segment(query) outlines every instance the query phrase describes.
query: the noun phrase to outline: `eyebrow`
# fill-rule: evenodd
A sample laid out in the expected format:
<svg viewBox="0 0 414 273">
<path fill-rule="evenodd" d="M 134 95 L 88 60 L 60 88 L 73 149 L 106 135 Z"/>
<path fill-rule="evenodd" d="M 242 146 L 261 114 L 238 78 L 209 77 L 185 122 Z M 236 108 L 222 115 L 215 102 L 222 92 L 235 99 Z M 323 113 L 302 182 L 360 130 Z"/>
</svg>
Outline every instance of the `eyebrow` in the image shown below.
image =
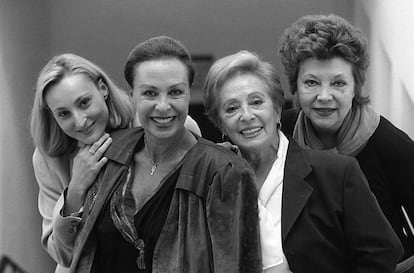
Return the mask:
<svg viewBox="0 0 414 273">
<path fill-rule="evenodd" d="M 137 87 L 139 88 L 143 88 L 147 87 L 157 89 L 159 89 L 155 86 L 150 84 L 146 84 L 144 83 L 142 84 L 141 84 Z M 172 88 L 181 86 L 185 86 L 185 83 L 183 82 L 178 82 L 180 83 L 176 83 L 168 87 L 169 89 Z"/>
</svg>

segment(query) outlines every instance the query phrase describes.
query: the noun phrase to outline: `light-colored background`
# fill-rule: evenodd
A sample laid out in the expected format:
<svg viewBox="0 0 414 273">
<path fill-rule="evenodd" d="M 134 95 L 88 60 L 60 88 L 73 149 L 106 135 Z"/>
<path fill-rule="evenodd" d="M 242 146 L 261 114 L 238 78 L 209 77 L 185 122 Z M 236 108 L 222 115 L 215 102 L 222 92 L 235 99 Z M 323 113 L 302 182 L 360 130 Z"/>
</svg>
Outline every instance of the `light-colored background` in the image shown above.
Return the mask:
<svg viewBox="0 0 414 273">
<path fill-rule="evenodd" d="M 413 0 L 228 0 L 13 0 L 0 0 L 0 215 L 0 257 L 6 255 L 29 273 L 42 273 L 53 272 L 54 264 L 40 245 L 41 220 L 37 208 L 38 187 L 34 179 L 31 161 L 33 148 L 28 129 L 28 118 L 32 104 L 35 82 L 40 69 L 53 55 L 68 52 L 79 54 L 101 65 L 122 87 L 127 88 L 123 76 L 123 65 L 130 50 L 139 42 L 152 36 L 165 34 L 181 40 L 193 54 L 211 54 L 216 58 L 244 49 L 255 51 L 282 71 L 281 65 L 276 52 L 279 38 L 284 29 L 300 16 L 313 13 L 337 13 L 361 27 L 369 37 L 371 48 L 372 60 L 367 87 L 371 95 L 374 108 L 414 138 L 414 87 L 412 67 L 414 60 L 414 21 L 411 17 L 414 12 Z M 283 75 L 283 87 L 289 89 Z"/>
</svg>

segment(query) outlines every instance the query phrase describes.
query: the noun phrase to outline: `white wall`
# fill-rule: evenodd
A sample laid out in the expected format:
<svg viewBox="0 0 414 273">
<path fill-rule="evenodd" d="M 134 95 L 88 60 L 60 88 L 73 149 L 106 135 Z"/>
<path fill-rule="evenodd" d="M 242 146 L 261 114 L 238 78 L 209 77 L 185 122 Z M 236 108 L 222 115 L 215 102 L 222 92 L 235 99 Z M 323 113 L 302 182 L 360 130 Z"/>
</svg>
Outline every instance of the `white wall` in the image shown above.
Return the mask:
<svg viewBox="0 0 414 273">
<path fill-rule="evenodd" d="M 414 140 L 414 75 L 412 67 L 414 62 L 414 31 L 411 29 L 414 24 L 414 19 L 412 15 L 414 12 L 414 1 L 404 0 L 389 1 L 385 0 L 357 0 L 355 7 L 355 16 L 356 20 L 369 37 L 371 57 L 371 64 L 368 75 L 368 81 L 367 88 L 372 100 L 372 105 L 375 109 L 408 134 Z"/>
<path fill-rule="evenodd" d="M 33 97 L 33 86 L 40 66 L 43 65 L 42 60 L 49 53 L 48 8 L 48 1 L 37 1 L 1 0 L 0 13 L 0 113 L 0 209 L 0 257 L 6 255 L 30 273 L 37 273 L 51 272 L 53 265 L 49 257 L 40 245 L 40 218 L 37 208 L 37 196 L 38 188 L 35 181 L 31 165 L 31 157 L 33 150 L 28 129 L 28 117 Z"/>
<path fill-rule="evenodd" d="M 353 0 L 314 0 L 310 1 L 296 0 L 262 0 L 258 1 L 246 0 L 131 0 L 118 1 L 108 0 L 64 1 L 52 1 L 52 40 L 51 47 L 54 54 L 70 51 L 77 53 L 93 60 L 101 65 L 113 75 L 118 83 L 126 87 L 123 76 L 123 67 L 128 54 L 136 44 L 152 36 L 161 35 L 169 35 L 182 41 L 193 54 L 212 54 L 217 58 L 244 49 L 255 51 L 278 68 L 281 73 L 282 68 L 276 52 L 279 38 L 285 28 L 300 16 L 311 13 L 329 13 L 333 12 L 351 19 Z M 284 88 L 288 91 L 288 86 L 284 83 Z"/>
</svg>

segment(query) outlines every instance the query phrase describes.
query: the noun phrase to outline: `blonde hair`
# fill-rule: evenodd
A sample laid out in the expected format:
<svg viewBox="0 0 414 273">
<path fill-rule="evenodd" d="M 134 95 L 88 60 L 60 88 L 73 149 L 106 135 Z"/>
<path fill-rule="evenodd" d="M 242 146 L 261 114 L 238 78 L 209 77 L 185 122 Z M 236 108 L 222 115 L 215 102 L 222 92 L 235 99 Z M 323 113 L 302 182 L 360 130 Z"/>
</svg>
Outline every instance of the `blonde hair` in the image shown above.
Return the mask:
<svg viewBox="0 0 414 273">
<path fill-rule="evenodd" d="M 45 101 L 45 95 L 50 88 L 58 83 L 67 76 L 77 74 L 85 75 L 89 79 L 97 86 L 100 80 L 108 87 L 108 96 L 106 100 L 106 104 L 109 112 L 109 119 L 106 130 L 110 131 L 123 128 L 130 126 L 134 116 L 134 110 L 129 97 L 126 92 L 119 88 L 100 67 L 85 59 L 74 54 L 67 53 L 53 57 L 45 66 L 41 71 L 37 81 L 36 89 L 33 106 L 30 119 L 31 133 L 34 143 L 37 147 L 50 156 L 60 156 L 66 153 L 73 151 L 77 144 L 77 140 L 72 138 L 65 134 L 59 126 L 52 114 Z"/>
</svg>

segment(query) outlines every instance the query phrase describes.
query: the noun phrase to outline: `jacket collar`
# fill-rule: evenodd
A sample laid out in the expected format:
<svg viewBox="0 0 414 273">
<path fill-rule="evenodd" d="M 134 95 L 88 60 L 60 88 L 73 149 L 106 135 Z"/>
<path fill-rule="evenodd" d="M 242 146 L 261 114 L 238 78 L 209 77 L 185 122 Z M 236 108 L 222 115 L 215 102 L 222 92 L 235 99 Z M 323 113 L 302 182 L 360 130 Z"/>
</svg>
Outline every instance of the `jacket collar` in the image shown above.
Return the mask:
<svg viewBox="0 0 414 273">
<path fill-rule="evenodd" d="M 105 153 L 104 156 L 111 160 L 115 161 L 121 164 L 126 165 L 130 162 L 134 153 L 135 149 L 133 149 L 141 139 L 143 137 L 144 131 L 142 127 L 138 127 L 136 128 L 120 130 L 111 133 L 111 138 L 114 140 Z"/>
<path fill-rule="evenodd" d="M 313 188 L 303 179 L 310 173 L 312 169 L 307 159 L 304 151 L 291 137 L 289 140 L 289 144 L 285 167 L 282 201 L 282 240 L 284 241 L 299 215 L 303 209 L 313 190 Z"/>
</svg>

